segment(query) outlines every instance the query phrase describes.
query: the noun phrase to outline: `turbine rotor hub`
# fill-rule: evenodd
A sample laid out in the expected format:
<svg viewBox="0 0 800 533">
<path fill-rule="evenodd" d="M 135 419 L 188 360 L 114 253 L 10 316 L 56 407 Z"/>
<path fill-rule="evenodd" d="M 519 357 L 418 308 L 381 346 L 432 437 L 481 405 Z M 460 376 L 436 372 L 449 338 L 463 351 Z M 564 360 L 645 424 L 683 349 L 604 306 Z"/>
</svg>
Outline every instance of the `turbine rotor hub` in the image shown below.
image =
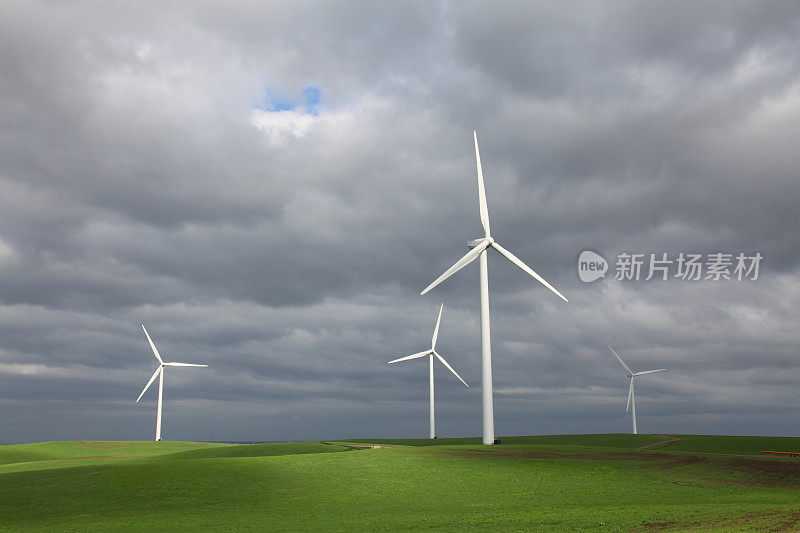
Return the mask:
<svg viewBox="0 0 800 533">
<path fill-rule="evenodd" d="M 480 245 L 485 241 L 489 241 L 490 244 L 494 242 L 494 239 L 490 237 L 481 237 L 483 238 L 479 238 L 468 241 L 467 244 L 468 248 L 472 249 Z"/>
</svg>

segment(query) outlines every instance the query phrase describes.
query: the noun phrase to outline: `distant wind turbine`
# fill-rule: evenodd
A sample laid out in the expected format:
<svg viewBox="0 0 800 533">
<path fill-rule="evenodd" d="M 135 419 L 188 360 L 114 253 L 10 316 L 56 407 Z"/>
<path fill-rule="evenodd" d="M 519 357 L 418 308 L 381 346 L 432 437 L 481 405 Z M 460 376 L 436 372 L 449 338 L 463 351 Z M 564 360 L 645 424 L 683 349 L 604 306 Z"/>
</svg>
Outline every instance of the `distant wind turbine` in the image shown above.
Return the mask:
<svg viewBox="0 0 800 533">
<path fill-rule="evenodd" d="M 627 413 L 630 409 L 632 413 L 633 435 L 637 434 L 637 426 L 635 405 L 634 382 L 634 378 L 638 376 L 664 371 L 667 369 L 662 369 L 639 372 L 634 372 L 630 369 L 609 344 L 609 348 L 614 355 L 619 361 L 625 370 L 630 381 L 629 389 L 628 402 L 626 409 Z"/>
<path fill-rule="evenodd" d="M 437 339 L 443 307 L 442 302 L 433 335 L 430 349 L 426 351 L 407 356 L 388 362 L 390 364 L 426 356 L 429 356 L 429 379 L 430 401 L 430 438 L 435 439 L 435 421 L 434 398 L 434 356 L 440 360 L 465 386 L 470 387 L 448 363 L 444 358 L 435 351 L 435 347 Z"/>
<path fill-rule="evenodd" d="M 488 276 L 487 248 L 492 248 L 540 282 L 566 302 L 566 298 L 545 280 L 513 254 L 495 242 L 490 233 L 490 225 L 476 131 L 474 134 L 474 139 L 478 180 L 478 192 L 480 216 L 483 228 L 485 232 L 485 237 L 468 242 L 468 246 L 471 250 L 420 293 L 423 295 L 480 256 L 480 297 L 481 319 L 482 367 L 483 440 L 483 444 L 488 445 L 494 444 L 495 440 L 493 412 L 493 400 L 491 354 Z"/>
<path fill-rule="evenodd" d="M 159 363 L 158 368 L 147 383 L 136 401 L 137 403 L 158 376 L 159 382 L 157 411 L 155 441 L 161 441 L 162 398 L 163 394 L 164 368 L 168 366 L 177 367 L 207 367 L 207 365 L 182 363 L 176 362 L 164 362 L 149 335 L 143 323 L 142 328 L 145 334 L 155 356 Z"/>
</svg>

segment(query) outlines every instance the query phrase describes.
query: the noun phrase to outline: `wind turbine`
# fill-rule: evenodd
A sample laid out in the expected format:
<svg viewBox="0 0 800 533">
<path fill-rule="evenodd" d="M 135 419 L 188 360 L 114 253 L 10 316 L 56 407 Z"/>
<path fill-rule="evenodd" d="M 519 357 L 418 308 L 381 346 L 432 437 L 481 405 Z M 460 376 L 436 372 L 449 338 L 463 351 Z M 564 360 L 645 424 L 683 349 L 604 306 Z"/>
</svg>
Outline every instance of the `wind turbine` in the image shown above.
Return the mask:
<svg viewBox="0 0 800 533">
<path fill-rule="evenodd" d="M 429 356 L 429 364 L 430 410 L 430 438 L 435 439 L 435 422 L 434 399 L 434 356 L 440 360 L 465 386 L 470 387 L 448 363 L 444 358 L 435 351 L 435 347 L 438 335 L 439 328 L 443 307 L 442 302 L 433 335 L 430 349 L 426 351 L 414 354 L 387 362 L 390 364 L 426 356 Z"/>
<path fill-rule="evenodd" d="M 667 369 L 662 369 L 639 372 L 634 372 L 630 369 L 609 344 L 609 348 L 619 361 L 625 370 L 630 381 L 629 389 L 628 402 L 626 409 L 627 413 L 630 409 L 632 413 L 633 429 L 633 435 L 637 434 L 637 428 L 635 404 L 634 385 L 634 378 L 638 376 L 664 371 Z"/>
<path fill-rule="evenodd" d="M 136 401 L 138 402 L 156 378 L 159 377 L 159 385 L 157 411 L 155 441 L 161 441 L 162 398 L 163 394 L 164 368 L 168 366 L 175 367 L 207 367 L 207 365 L 182 363 L 176 362 L 164 362 L 149 335 L 143 323 L 142 328 L 145 334 L 155 356 L 159 363 L 158 368 L 147 383 Z"/>
<path fill-rule="evenodd" d="M 478 133 L 474 132 L 474 139 L 477 167 L 479 208 L 482 225 L 486 236 L 466 243 L 471 250 L 420 293 L 423 295 L 480 256 L 480 298 L 481 320 L 482 369 L 483 440 L 483 445 L 494 445 L 495 439 L 493 413 L 493 403 L 490 330 L 488 276 L 487 249 L 491 247 L 540 282 L 566 302 L 566 298 L 545 280 L 513 254 L 501 246 L 491 236 L 487 204 L 477 138 Z"/>
</svg>

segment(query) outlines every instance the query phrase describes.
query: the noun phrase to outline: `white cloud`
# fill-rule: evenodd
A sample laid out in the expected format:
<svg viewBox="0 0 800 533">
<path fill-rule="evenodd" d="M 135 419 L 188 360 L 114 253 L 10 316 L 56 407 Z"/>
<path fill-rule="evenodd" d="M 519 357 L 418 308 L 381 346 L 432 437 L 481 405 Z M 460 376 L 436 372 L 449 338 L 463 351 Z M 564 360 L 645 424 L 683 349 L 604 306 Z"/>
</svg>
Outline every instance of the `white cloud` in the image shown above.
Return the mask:
<svg viewBox="0 0 800 533">
<path fill-rule="evenodd" d="M 290 138 L 296 139 L 305 136 L 308 131 L 312 128 L 319 118 L 313 115 L 290 110 L 276 111 L 256 110 L 252 112 L 251 123 L 265 135 L 267 141 L 271 144 L 279 146 L 283 144 Z"/>
</svg>

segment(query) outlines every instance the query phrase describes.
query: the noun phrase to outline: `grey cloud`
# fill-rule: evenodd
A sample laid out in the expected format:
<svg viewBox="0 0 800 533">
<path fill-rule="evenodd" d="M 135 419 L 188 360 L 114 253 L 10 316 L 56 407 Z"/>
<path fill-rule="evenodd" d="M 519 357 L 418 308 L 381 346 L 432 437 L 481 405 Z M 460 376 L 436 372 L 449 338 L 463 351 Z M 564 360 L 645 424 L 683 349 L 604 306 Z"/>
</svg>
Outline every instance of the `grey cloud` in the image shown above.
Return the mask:
<svg viewBox="0 0 800 533">
<path fill-rule="evenodd" d="M 145 322 L 165 357 L 209 364 L 209 370 L 168 374 L 165 432 L 168 438 L 266 440 L 426 434 L 426 364 L 386 365 L 386 360 L 424 348 L 444 299 L 440 350 L 471 386 L 469 390 L 437 368 L 438 425 L 446 435 L 475 435 L 480 431 L 480 372 L 477 267 L 472 264 L 423 298 L 419 291 L 466 252 L 466 240 L 480 234 L 471 130 L 478 129 L 494 236 L 571 298 L 567 305 L 496 254 L 489 257 L 497 424 L 501 434 L 627 431 L 624 377 L 605 346 L 612 343 L 635 369 L 669 368 L 641 384 L 641 427 L 646 431 L 796 434 L 797 413 L 791 410 L 797 366 L 795 312 L 800 302 L 796 206 L 800 193 L 794 131 L 798 116 L 797 9 L 790 3 L 556 4 L 504 3 L 490 8 L 480 3 L 192 4 L 10 3 L 0 8 L 0 379 L 0 426 L 7 441 L 97 438 L 150 438 L 153 420 L 152 396 L 133 403 L 155 364 L 138 324 Z M 762 252 L 762 278 L 753 282 L 578 282 L 574 264 L 584 248 L 612 257 L 619 252 Z M 273 100 L 298 101 L 308 85 L 321 90 L 319 114 L 266 112 Z"/>
</svg>

